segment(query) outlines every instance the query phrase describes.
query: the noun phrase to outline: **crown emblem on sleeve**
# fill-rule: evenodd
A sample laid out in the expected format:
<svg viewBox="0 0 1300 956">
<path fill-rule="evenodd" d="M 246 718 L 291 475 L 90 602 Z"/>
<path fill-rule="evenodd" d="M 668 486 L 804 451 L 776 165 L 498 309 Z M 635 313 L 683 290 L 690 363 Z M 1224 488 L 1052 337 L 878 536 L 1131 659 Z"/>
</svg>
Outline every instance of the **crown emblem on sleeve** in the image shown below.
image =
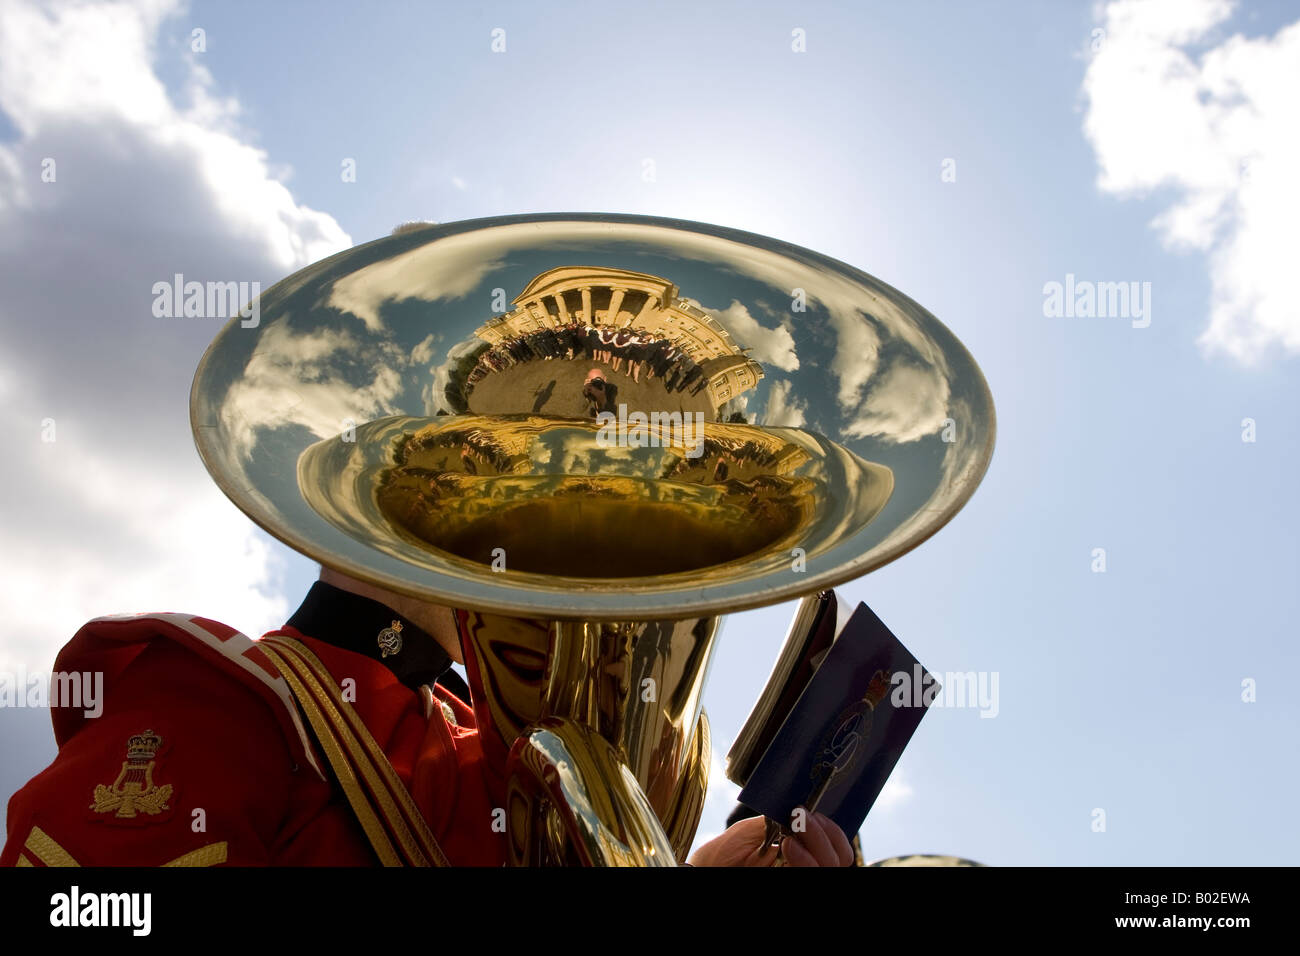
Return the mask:
<svg viewBox="0 0 1300 956">
<path fill-rule="evenodd" d="M 137 760 L 149 761 L 155 758 L 162 744 L 162 738 L 151 730 L 147 730 L 142 733 L 131 736 L 128 740 L 127 751 L 128 761 Z"/>
<path fill-rule="evenodd" d="M 114 782 L 109 785 L 98 784 L 94 789 L 91 811 L 95 814 L 111 814 L 111 820 L 130 821 L 151 817 L 160 818 L 171 808 L 168 802 L 174 792 L 172 784 L 155 784 L 154 773 L 163 738 L 149 728 L 127 738 L 126 757 Z"/>
</svg>

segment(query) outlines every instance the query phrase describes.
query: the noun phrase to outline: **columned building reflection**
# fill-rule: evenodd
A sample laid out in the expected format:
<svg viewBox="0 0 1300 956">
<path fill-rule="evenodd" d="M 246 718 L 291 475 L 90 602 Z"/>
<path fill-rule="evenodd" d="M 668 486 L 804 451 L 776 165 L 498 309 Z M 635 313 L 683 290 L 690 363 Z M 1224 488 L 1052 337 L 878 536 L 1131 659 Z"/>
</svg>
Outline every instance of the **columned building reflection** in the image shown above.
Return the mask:
<svg viewBox="0 0 1300 956">
<path fill-rule="evenodd" d="M 488 321 L 476 330 L 476 336 L 492 347 L 505 347 L 516 341 L 575 326 L 600 330 L 607 341 L 618 330 L 632 333 L 633 350 L 649 342 L 672 346 L 674 361 L 683 367 L 678 378 L 665 378 L 668 383 L 680 382 L 686 378 L 693 391 L 703 391 L 714 410 L 756 386 L 764 374 L 761 366 L 747 356 L 718 321 L 681 297 L 677 286 L 668 280 L 652 275 L 602 267 L 564 266 L 537 275 L 514 300 L 515 310 Z M 619 356 L 619 336 L 609 354 Z M 592 339 L 593 345 L 609 344 Z"/>
</svg>

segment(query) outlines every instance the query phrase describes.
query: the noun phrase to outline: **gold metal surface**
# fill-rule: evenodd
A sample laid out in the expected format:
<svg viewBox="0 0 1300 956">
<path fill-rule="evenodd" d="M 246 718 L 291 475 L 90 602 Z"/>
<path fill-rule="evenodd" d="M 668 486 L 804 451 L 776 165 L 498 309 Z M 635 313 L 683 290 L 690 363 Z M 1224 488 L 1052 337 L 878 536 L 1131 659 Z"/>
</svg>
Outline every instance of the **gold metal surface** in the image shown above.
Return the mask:
<svg viewBox="0 0 1300 956">
<path fill-rule="evenodd" d="M 554 621 L 544 622 L 463 611 L 458 617 L 484 753 L 497 767 L 507 763 L 515 743 L 552 719 L 562 719 L 592 731 L 619 754 L 621 772 L 613 776 L 601 769 L 595 779 L 630 790 L 622 798 L 629 807 L 649 805 L 677 859 L 684 860 L 698 823 L 710 764 L 707 718 L 702 713 L 701 700 L 717 630 L 717 618 L 631 623 Z M 566 735 L 566 747 L 591 768 L 605 768 L 603 748 L 592 753 L 587 737 Z M 539 753 L 529 752 L 530 767 L 555 748 L 538 744 Z M 533 831 L 539 833 L 541 816 L 536 816 Z M 534 793 L 529 806 L 541 798 Z M 515 809 L 508 816 L 518 822 Z"/>
<path fill-rule="evenodd" d="M 913 854 L 880 859 L 864 864 L 869 867 L 984 867 L 986 864 L 964 858 L 947 855 Z"/>
<path fill-rule="evenodd" d="M 235 318 L 211 345 L 196 374 L 190 412 L 200 455 L 224 492 L 265 530 L 322 563 L 381 588 L 457 608 L 477 720 L 488 759 L 509 774 L 512 858 L 521 863 L 669 864 L 684 857 L 698 822 L 710 760 L 701 696 L 721 612 L 775 603 L 829 587 L 886 563 L 932 535 L 966 502 L 987 467 L 995 433 L 992 401 L 978 367 L 953 335 L 919 305 L 869 275 L 805 249 L 715 226 L 640 217 L 569 214 L 512 217 L 410 229 L 324 260 L 282 281 L 260 297 L 257 323 Z"/>
<path fill-rule="evenodd" d="M 257 323 L 235 317 L 204 355 L 192 391 L 191 418 L 200 455 L 224 492 L 258 524 L 294 548 L 370 584 L 445 604 L 548 619 L 652 620 L 664 617 L 701 617 L 795 598 L 858 576 L 913 548 L 947 522 L 972 494 L 987 465 L 993 444 L 994 408 L 979 368 L 955 337 L 925 310 L 886 284 L 835 260 L 767 238 L 703 224 L 629 216 L 555 213 L 414 228 L 322 260 L 272 287 L 259 298 Z M 579 564 L 572 574 L 535 573 L 537 554 L 485 575 L 478 542 L 440 538 L 472 556 L 425 547 L 370 515 L 356 524 L 350 509 L 378 509 L 369 486 L 356 487 L 351 472 L 319 466 L 398 468 L 397 448 L 363 448 L 370 440 L 409 440 L 430 423 L 454 432 L 459 417 L 499 420 L 490 434 L 467 428 L 446 482 L 454 495 L 458 468 L 496 476 L 478 487 L 492 494 L 523 455 L 536 465 L 549 452 L 548 479 L 616 477 L 621 455 L 680 469 L 692 486 L 751 484 L 774 468 L 765 445 L 724 436 L 695 459 L 681 446 L 638 447 L 637 415 L 671 415 L 711 433 L 719 426 L 798 432 L 831 474 L 833 494 L 852 492 L 859 462 L 893 481 L 888 498 L 874 514 L 816 530 L 816 546 L 700 584 L 695 570 L 659 576 L 605 577 Z M 591 461 L 593 402 L 583 387 L 594 368 L 618 391 L 606 394 L 608 411 L 630 423 Z M 655 528 L 589 523 L 587 550 L 614 556 Z M 553 430 L 507 436 L 512 421 L 548 421 Z M 556 330 L 577 328 L 582 338 L 557 351 Z M 839 517 L 842 502 L 824 499 L 823 526 Z M 333 495 L 306 496 L 320 481 L 334 484 Z M 319 441 L 335 448 L 299 461 Z M 728 501 L 753 492 L 730 490 Z"/>
<path fill-rule="evenodd" d="M 653 811 L 615 748 L 585 725 L 562 718 L 551 718 L 533 726 L 515 742 L 507 768 L 510 778 L 507 794 L 507 831 L 509 835 L 509 860 L 512 865 L 676 866 L 676 855 Z"/>
<path fill-rule="evenodd" d="M 387 552 L 435 573 L 449 567 L 481 576 L 485 570 L 508 573 L 518 590 L 549 590 L 566 579 L 587 598 L 622 582 L 626 593 L 677 591 L 684 585 L 733 585 L 736 579 L 789 574 L 795 547 L 813 561 L 871 522 L 888 502 L 895 484 L 891 472 L 804 430 L 709 422 L 701 426 L 695 458 L 668 439 L 669 430 L 647 426 L 652 445 L 637 448 L 612 443 L 594 420 L 517 417 L 454 416 L 443 419 L 385 418 L 357 427 L 355 441 L 324 440 L 306 448 L 298 462 L 301 499 L 333 524 Z"/>
</svg>

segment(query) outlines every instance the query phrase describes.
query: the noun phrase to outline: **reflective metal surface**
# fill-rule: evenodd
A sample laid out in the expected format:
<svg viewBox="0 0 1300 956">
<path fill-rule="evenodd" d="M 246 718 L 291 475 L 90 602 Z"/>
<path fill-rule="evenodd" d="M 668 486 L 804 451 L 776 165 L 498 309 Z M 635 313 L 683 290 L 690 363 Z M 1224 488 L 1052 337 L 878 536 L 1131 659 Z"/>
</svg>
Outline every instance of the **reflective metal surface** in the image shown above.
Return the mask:
<svg viewBox="0 0 1300 956">
<path fill-rule="evenodd" d="M 984 867 L 986 864 L 964 858 L 946 855 L 914 854 L 880 859 L 864 864 L 869 867 Z"/>
<path fill-rule="evenodd" d="M 506 815 L 509 840 L 508 861 L 515 866 L 571 865 L 634 866 L 676 866 L 674 850 L 617 751 L 585 725 L 552 717 L 519 738 L 510 754 Z"/>
<path fill-rule="evenodd" d="M 775 240 L 707 225 L 639 217 L 574 214 L 512 217 L 418 228 L 352 249 L 301 271 L 261 295 L 258 324 L 235 318 L 212 344 L 196 375 L 191 411 L 199 453 L 225 492 L 257 523 L 291 546 L 359 579 L 445 604 L 546 619 L 631 620 L 704 616 L 788 599 L 853 578 L 906 552 L 942 526 L 964 504 L 985 471 L 993 443 L 994 413 L 988 389 L 972 358 L 946 328 L 906 296 L 845 264 Z"/>
<path fill-rule="evenodd" d="M 708 724 L 700 706 L 717 630 L 717 618 L 635 623 L 536 621 L 462 610 L 457 614 L 480 739 L 487 759 L 495 766 L 508 766 L 520 795 L 508 813 L 508 828 L 522 860 L 558 862 L 564 859 L 563 848 L 538 842 L 565 809 L 538 789 L 534 772 L 559 745 L 550 744 L 557 719 L 590 731 L 592 736 L 566 731 L 565 766 L 590 768 L 585 788 L 599 779 L 603 793 L 615 787 L 622 826 L 644 806 L 652 815 L 637 825 L 637 834 L 655 832 L 684 861 L 694 836 L 706 791 L 711 758 Z M 602 862 L 612 865 L 634 852 L 629 845 Z M 611 745 L 621 772 L 609 772 L 606 750 Z M 520 765 L 517 749 L 528 739 L 526 764 Z M 668 865 L 662 853 L 650 855 L 658 865 Z M 546 771 L 566 780 L 563 766 Z M 601 846 L 624 846 L 610 837 Z M 590 742 L 596 737 L 608 743 L 598 748 Z M 550 728 L 546 735 L 533 735 L 541 727 Z M 532 833 L 531 843 L 519 834 Z"/>
<path fill-rule="evenodd" d="M 984 378 L 961 344 L 928 313 L 893 289 L 841 263 L 774 240 L 701 224 L 625 216 L 526 216 L 417 228 L 344 252 L 283 280 L 260 298 L 257 322 L 233 319 L 208 350 L 196 376 L 190 410 L 199 453 L 224 492 L 260 526 L 321 563 L 383 588 L 455 607 L 486 759 L 507 770 L 511 859 L 520 864 L 668 865 L 685 857 L 699 820 L 710 761 L 708 723 L 699 707 L 720 613 L 798 597 L 860 575 L 917 545 L 951 518 L 977 486 L 991 455 L 995 416 Z"/>
</svg>

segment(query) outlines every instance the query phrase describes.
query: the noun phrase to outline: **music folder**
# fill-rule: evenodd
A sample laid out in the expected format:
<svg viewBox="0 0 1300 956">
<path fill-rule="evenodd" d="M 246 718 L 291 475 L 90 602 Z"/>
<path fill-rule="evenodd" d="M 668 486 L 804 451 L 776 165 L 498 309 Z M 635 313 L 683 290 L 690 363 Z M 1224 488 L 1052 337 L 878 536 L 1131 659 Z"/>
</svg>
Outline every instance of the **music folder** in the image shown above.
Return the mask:
<svg viewBox="0 0 1300 956">
<path fill-rule="evenodd" d="M 857 833 L 940 686 L 864 602 L 851 610 L 829 590 L 803 600 L 772 675 L 727 758 L 727 776 L 742 786 L 739 801 L 789 832 L 797 807 L 826 814 L 851 837 Z"/>
</svg>

